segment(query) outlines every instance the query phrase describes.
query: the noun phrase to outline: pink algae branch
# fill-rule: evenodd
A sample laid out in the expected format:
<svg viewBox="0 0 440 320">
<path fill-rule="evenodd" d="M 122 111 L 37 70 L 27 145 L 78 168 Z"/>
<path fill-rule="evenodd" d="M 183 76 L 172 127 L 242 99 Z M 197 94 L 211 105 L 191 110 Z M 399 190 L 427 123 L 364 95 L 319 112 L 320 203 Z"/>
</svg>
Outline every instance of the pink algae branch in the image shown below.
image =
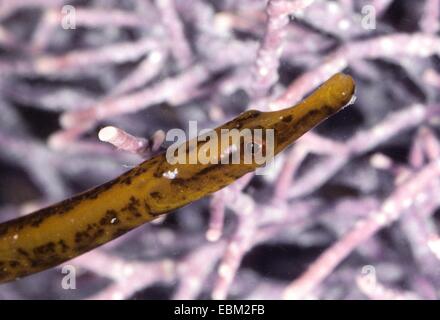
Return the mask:
<svg viewBox="0 0 440 320">
<path fill-rule="evenodd" d="M 294 104 L 338 71 L 350 73 L 357 82 L 356 102 L 304 137 L 277 158 L 274 167 L 263 176 L 246 175 L 232 185 L 167 217 L 138 229 L 103 247 L 70 262 L 77 271 L 77 291 L 67 291 L 55 285 L 47 288 L 40 283 L 58 283 L 59 268 L 0 287 L 0 298 L 51 298 L 116 299 L 147 298 L 190 299 L 204 298 L 321 299 L 438 299 L 439 236 L 437 232 L 440 191 L 439 102 L 440 72 L 439 1 L 349 0 L 190 1 L 175 0 L 131 1 L 123 6 L 115 2 L 105 6 L 95 1 L 76 7 L 76 30 L 64 30 L 61 26 L 65 1 L 55 0 L 0 1 L 0 176 L 0 221 L 10 219 L 110 179 L 166 147 L 165 132 L 171 128 L 185 128 L 188 120 L 197 120 L 200 128 L 212 128 L 247 109 L 274 110 Z M 368 8 L 374 8 L 376 29 L 366 28 L 362 23 Z M 27 11 L 38 17 L 34 26 L 25 17 Z M 1 188 L 7 179 L 14 188 Z"/>
</svg>

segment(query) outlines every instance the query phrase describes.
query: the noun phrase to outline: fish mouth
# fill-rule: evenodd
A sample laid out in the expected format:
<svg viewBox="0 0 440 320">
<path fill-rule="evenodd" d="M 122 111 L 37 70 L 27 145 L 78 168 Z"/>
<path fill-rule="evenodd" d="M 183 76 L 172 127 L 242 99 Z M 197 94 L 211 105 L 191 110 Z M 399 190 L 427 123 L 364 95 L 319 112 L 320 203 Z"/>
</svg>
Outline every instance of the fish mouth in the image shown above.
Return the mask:
<svg viewBox="0 0 440 320">
<path fill-rule="evenodd" d="M 354 103 L 355 95 L 355 91 L 356 87 L 354 79 L 350 75 L 339 73 L 334 76 L 327 81 L 332 83 L 327 87 L 329 96 L 328 99 L 328 104 L 337 112 L 345 107 L 350 104 Z"/>
<path fill-rule="evenodd" d="M 267 112 L 264 116 L 268 118 L 266 125 L 267 128 L 273 128 L 275 131 L 276 144 L 275 142 L 275 154 L 280 152 L 293 142 L 328 118 L 354 102 L 355 98 L 355 83 L 352 77 L 342 73 L 338 73 L 332 77 L 323 84 L 302 101 L 293 107 L 273 112 Z"/>
</svg>

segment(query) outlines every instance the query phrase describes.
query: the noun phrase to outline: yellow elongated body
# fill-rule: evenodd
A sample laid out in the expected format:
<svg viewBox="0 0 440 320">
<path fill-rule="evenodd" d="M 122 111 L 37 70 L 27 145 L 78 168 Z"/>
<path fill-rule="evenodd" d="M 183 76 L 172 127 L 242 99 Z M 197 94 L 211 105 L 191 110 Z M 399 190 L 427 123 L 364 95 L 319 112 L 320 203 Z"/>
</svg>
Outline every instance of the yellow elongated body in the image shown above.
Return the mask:
<svg viewBox="0 0 440 320">
<path fill-rule="evenodd" d="M 26 276 L 50 268 L 95 248 L 165 213 L 176 209 L 212 193 L 230 184 L 245 174 L 256 169 L 260 165 L 256 163 L 224 164 L 170 164 L 164 153 L 146 161 L 115 179 L 71 198 L 23 217 L 0 224 L 0 283 Z M 231 121 L 213 130 L 220 134 L 221 129 L 257 129 L 273 129 L 275 134 L 274 153 L 278 153 L 306 132 L 328 117 L 347 105 L 354 93 L 354 82 L 351 77 L 343 74 L 336 74 L 297 106 L 286 109 L 272 112 L 247 111 Z M 195 151 L 189 147 L 188 141 L 185 149 L 188 156 Z M 176 177 L 167 176 L 171 171 Z"/>
</svg>

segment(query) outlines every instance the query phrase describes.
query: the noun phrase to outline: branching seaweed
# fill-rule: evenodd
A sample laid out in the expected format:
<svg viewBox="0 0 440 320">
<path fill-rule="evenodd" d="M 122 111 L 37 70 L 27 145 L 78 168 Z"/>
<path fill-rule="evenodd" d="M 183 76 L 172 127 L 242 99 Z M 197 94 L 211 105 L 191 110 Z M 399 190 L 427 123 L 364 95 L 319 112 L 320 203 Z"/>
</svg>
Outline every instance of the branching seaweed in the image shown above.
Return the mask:
<svg viewBox="0 0 440 320">
<path fill-rule="evenodd" d="M 213 194 L 209 201 L 200 201 L 134 231 L 68 263 L 77 269 L 77 290 L 63 290 L 59 267 L 0 287 L 0 298 L 67 297 L 95 299 L 164 298 L 186 299 L 205 298 L 302 298 L 439 299 L 439 237 L 437 233 L 440 184 L 438 127 L 440 75 L 439 1 L 383 0 L 274 0 L 264 1 L 150 0 L 71 2 L 76 11 L 76 29 L 63 29 L 66 0 L 9 0 L 0 3 L 0 220 L 16 218 L 113 178 L 165 147 L 164 132 L 171 128 L 184 128 L 189 120 L 196 120 L 204 128 L 214 127 L 248 109 L 277 110 L 293 105 L 334 74 L 343 71 L 353 74 L 358 87 L 356 103 L 305 136 L 276 160 L 274 167 L 263 176 L 246 175 L 228 187 Z"/>
</svg>

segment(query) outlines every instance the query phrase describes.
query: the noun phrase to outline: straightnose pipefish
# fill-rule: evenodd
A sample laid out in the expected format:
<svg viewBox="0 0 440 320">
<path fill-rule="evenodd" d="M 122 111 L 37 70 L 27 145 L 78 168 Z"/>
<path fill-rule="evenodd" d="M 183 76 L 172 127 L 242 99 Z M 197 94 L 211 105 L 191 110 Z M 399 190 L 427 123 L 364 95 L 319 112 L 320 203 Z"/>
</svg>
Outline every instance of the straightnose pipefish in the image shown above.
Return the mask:
<svg viewBox="0 0 440 320">
<path fill-rule="evenodd" d="M 0 224 L 0 283 L 16 279 L 56 266 L 112 240 L 133 229 L 164 214 L 208 195 L 230 184 L 245 174 L 254 170 L 260 166 L 257 162 L 233 164 L 214 163 L 194 164 L 182 163 L 170 164 L 164 152 L 144 162 L 113 180 L 65 200 L 22 217 Z M 273 153 L 277 154 L 298 138 L 324 120 L 348 104 L 354 95 L 355 85 L 352 77 L 342 74 L 336 74 L 297 105 L 280 111 L 266 112 L 250 110 L 212 131 L 218 133 L 223 129 L 272 129 L 274 133 Z M 218 144 L 218 154 L 223 154 L 230 146 Z M 185 151 L 189 157 L 196 149 L 186 147 Z M 171 177 L 166 173 L 172 173 Z M 190 141 L 184 144 L 189 145 Z"/>
</svg>

